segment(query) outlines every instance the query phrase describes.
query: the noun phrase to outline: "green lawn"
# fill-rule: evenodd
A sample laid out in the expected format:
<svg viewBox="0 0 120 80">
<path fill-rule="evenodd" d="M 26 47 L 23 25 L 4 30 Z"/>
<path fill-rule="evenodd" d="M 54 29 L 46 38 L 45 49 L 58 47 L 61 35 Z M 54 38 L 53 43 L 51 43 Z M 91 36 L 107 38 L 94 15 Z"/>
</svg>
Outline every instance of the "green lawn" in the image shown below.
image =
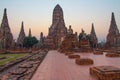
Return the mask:
<svg viewBox="0 0 120 80">
<path fill-rule="evenodd" d="M 6 59 L 0 60 L 0 65 L 3 65 L 12 61 L 17 60 L 15 59 L 20 58 L 26 56 L 28 54 L 0 54 L 0 58 L 3 57 L 8 57 Z"/>
</svg>

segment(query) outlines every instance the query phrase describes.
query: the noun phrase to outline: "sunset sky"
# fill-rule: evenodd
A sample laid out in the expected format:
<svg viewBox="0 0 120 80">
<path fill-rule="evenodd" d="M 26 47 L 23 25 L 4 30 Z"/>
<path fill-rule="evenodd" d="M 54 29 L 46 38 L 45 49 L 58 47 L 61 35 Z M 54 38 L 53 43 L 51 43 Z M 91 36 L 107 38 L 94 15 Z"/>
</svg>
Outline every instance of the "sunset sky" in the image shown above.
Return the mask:
<svg viewBox="0 0 120 80">
<path fill-rule="evenodd" d="M 15 40 L 17 38 L 20 31 L 21 26 L 21 22 L 24 21 L 24 27 L 26 35 L 28 35 L 28 31 L 30 27 L 32 31 L 32 35 L 37 37 L 39 39 L 40 32 L 43 32 L 45 36 L 48 34 L 48 26 L 49 28 L 52 22 L 52 15 L 54 7 L 58 4 L 62 7 L 64 14 L 64 18 L 66 26 L 67 27 L 71 24 L 74 31 L 80 33 L 82 27 L 85 31 L 85 32 L 89 34 L 91 30 L 91 24 L 94 23 L 94 25 L 97 37 L 98 37 L 99 41 L 107 39 L 106 38 L 106 36 L 108 32 L 111 18 L 111 13 L 114 12 L 116 20 L 119 29 L 120 31 L 120 0 L 1 0 L 0 3 L 0 23 L 1 23 L 3 15 L 4 8 L 7 8 L 7 12 L 8 16 L 9 24 Z"/>
</svg>

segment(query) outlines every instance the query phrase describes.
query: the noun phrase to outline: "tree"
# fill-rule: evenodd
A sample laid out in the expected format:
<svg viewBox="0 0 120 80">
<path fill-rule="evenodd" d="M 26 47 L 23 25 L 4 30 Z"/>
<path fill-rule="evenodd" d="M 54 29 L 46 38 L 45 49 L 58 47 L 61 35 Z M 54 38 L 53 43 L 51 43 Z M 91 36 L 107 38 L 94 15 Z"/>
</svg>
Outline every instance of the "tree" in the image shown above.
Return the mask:
<svg viewBox="0 0 120 80">
<path fill-rule="evenodd" d="M 23 46 L 27 48 L 30 48 L 34 45 L 38 43 L 38 39 L 37 41 L 36 37 L 31 37 L 27 36 L 29 37 L 25 37 L 23 42 Z"/>
</svg>

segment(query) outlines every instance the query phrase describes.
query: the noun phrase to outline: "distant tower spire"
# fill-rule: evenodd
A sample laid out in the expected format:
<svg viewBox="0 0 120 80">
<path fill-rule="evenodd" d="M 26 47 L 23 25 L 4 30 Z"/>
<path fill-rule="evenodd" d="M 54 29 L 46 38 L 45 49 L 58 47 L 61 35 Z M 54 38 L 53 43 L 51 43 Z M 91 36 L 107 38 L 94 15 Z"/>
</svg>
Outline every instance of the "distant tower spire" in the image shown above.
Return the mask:
<svg viewBox="0 0 120 80">
<path fill-rule="evenodd" d="M 24 28 L 24 22 L 22 20 L 21 30 L 24 31 L 23 26 Z"/>
<path fill-rule="evenodd" d="M 40 44 L 43 45 L 44 43 L 44 39 L 43 32 L 41 32 L 40 35 Z"/>
<path fill-rule="evenodd" d="M 7 16 L 7 9 L 5 7 L 3 17 L 0 29 L 1 30 L 2 38 L 3 39 L 2 41 L 3 45 L 2 43 L 3 48 L 9 48 L 13 47 L 13 36 L 10 29 Z"/>
<path fill-rule="evenodd" d="M 7 9 L 5 7 L 4 12 L 4 14 L 3 19 L 7 18 Z"/>
<path fill-rule="evenodd" d="M 21 25 L 21 29 L 20 33 L 25 36 L 24 27 L 24 22 L 22 21 Z"/>
<path fill-rule="evenodd" d="M 94 25 L 92 22 L 92 27 L 90 35 L 91 42 L 91 46 L 94 48 L 96 48 L 98 43 L 98 40 L 95 32 Z"/>
<path fill-rule="evenodd" d="M 7 27 L 10 29 L 9 26 L 7 15 L 7 9 L 5 7 L 4 12 L 2 22 L 1 27 Z M 4 25 L 5 26 L 3 26 L 3 25 Z"/>
<path fill-rule="evenodd" d="M 24 28 L 24 24 L 22 20 L 21 27 L 21 28 L 18 39 L 17 38 L 17 43 L 19 47 L 23 47 L 23 43 L 25 36 Z"/>
<path fill-rule="evenodd" d="M 115 41 L 115 36 L 118 36 L 119 35 L 119 31 L 116 23 L 114 13 L 112 11 L 111 21 L 109 31 L 107 35 L 107 44 L 105 45 L 110 46 L 115 46 L 116 42 Z"/>
<path fill-rule="evenodd" d="M 7 18 L 7 9 L 5 7 L 4 12 L 4 16 L 2 17 Z"/>
<path fill-rule="evenodd" d="M 119 29 L 118 31 L 117 25 L 115 19 L 114 13 L 112 11 L 111 21 L 109 31 L 110 35 L 112 32 L 112 34 L 117 35 L 119 34 Z"/>
<path fill-rule="evenodd" d="M 31 28 L 29 28 L 29 35 L 27 36 L 32 37 L 31 30 Z"/>
<path fill-rule="evenodd" d="M 92 34 L 94 34 L 96 37 L 95 29 L 94 28 L 94 24 L 92 23 L 91 35 Z"/>
<path fill-rule="evenodd" d="M 112 12 L 111 21 L 111 22 L 115 22 L 116 23 L 115 19 L 114 12 Z"/>
<path fill-rule="evenodd" d="M 40 33 L 40 38 L 43 38 L 43 32 Z"/>
</svg>

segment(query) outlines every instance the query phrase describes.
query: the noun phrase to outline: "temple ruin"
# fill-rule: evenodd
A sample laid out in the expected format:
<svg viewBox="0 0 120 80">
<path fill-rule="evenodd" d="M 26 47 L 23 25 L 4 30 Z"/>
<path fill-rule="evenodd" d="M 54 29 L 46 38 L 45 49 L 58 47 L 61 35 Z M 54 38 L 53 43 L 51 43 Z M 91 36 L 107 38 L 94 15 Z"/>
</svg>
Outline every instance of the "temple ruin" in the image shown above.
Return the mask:
<svg viewBox="0 0 120 80">
<path fill-rule="evenodd" d="M 0 29 L 0 35 L 1 35 L 0 39 L 2 48 L 6 49 L 11 48 L 14 46 L 13 36 L 10 28 L 7 16 L 7 9 L 5 7 L 3 17 Z"/>
</svg>

